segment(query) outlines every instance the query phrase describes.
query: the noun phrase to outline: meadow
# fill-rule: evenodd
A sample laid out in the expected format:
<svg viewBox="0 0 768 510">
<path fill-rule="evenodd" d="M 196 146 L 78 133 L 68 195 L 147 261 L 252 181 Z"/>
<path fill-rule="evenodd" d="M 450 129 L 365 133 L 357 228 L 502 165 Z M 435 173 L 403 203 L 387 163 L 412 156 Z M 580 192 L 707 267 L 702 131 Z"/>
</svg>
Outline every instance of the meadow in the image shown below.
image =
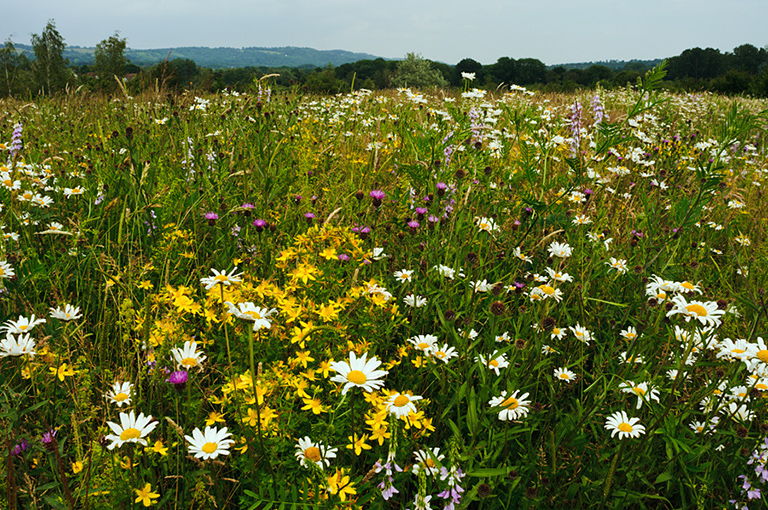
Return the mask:
<svg viewBox="0 0 768 510">
<path fill-rule="evenodd" d="M 467 74 L 462 91 L 355 91 L 334 96 L 307 96 L 293 90 L 273 89 L 268 76 L 246 94 L 171 94 L 156 90 L 136 97 L 72 92 L 59 97 L 0 101 L 0 428 L 0 509 L 269 508 L 761 508 L 768 474 L 768 357 L 765 254 L 768 100 L 660 91 L 661 66 L 630 88 L 547 95 L 515 86 L 479 91 Z"/>
</svg>

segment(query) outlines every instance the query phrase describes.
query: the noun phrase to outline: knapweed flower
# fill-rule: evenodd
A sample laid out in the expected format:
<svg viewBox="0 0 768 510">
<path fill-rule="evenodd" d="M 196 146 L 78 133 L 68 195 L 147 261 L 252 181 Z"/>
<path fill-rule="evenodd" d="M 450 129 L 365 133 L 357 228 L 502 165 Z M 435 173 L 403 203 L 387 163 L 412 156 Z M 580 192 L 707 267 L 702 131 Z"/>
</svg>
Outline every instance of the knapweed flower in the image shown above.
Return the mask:
<svg viewBox="0 0 768 510">
<path fill-rule="evenodd" d="M 138 443 L 146 447 L 147 443 L 144 438 L 157 426 L 158 422 L 152 420 L 152 416 L 145 416 L 141 412 L 137 418 L 133 410 L 128 413 L 119 413 L 120 425 L 113 422 L 107 422 L 107 424 L 114 433 L 105 437 L 112 443 L 108 447 L 109 451 L 128 442 Z"/>
<path fill-rule="evenodd" d="M 130 405 L 131 402 L 130 397 L 133 390 L 133 385 L 129 382 L 115 382 L 113 385 L 111 390 L 105 394 L 105 398 L 114 403 L 119 407 L 123 405 Z"/>
<path fill-rule="evenodd" d="M 257 219 L 253 221 L 253 226 L 254 226 L 257 233 L 261 233 L 264 229 L 268 227 L 268 226 L 267 222 L 263 219 Z"/>
<path fill-rule="evenodd" d="M 704 327 L 718 327 L 722 324 L 720 318 L 725 314 L 725 310 L 720 310 L 716 302 L 688 301 L 682 295 L 677 295 L 672 298 L 674 306 L 667 314 L 667 317 L 677 314 L 683 314 L 687 322 L 692 318 L 697 319 Z"/>
<path fill-rule="evenodd" d="M 179 370 L 171 373 L 168 379 L 169 383 L 174 385 L 177 390 L 183 390 L 188 380 L 188 372 L 185 370 Z"/>
<path fill-rule="evenodd" d="M 358 359 L 354 351 L 349 352 L 350 359 L 349 362 L 344 361 L 338 362 L 332 362 L 330 368 L 338 373 L 330 381 L 344 384 L 341 394 L 345 394 L 349 389 L 355 387 L 359 387 L 367 392 L 371 392 L 380 388 L 384 385 L 384 381 L 380 379 L 389 373 L 388 371 L 376 369 L 382 364 L 375 356 L 367 360 L 367 353 L 365 353 Z"/>
<path fill-rule="evenodd" d="M 229 286 L 233 283 L 237 283 L 242 281 L 240 277 L 243 273 L 236 274 L 237 267 L 236 265 L 228 275 L 225 270 L 219 271 L 215 269 L 211 268 L 211 272 L 215 273 L 211 276 L 201 278 L 201 282 L 205 287 L 206 290 L 210 290 L 217 285 Z"/>
<path fill-rule="evenodd" d="M 22 356 L 26 354 L 32 358 L 35 354 L 35 341 L 31 338 L 29 333 L 25 334 L 18 334 L 15 338 L 11 333 L 7 333 L 5 339 L 0 340 L 0 358 L 10 356 Z"/>
<path fill-rule="evenodd" d="M 252 302 L 238 303 L 236 308 L 233 303 L 228 301 L 224 303 L 229 307 L 229 313 L 243 320 L 253 323 L 253 330 L 257 331 L 261 329 L 271 329 L 271 324 L 270 317 L 279 312 L 274 308 L 271 309 L 256 307 Z"/>
<path fill-rule="evenodd" d="M 203 433 L 199 428 L 195 428 L 191 436 L 184 435 L 189 444 L 189 453 L 204 460 L 214 459 L 220 455 L 229 455 L 229 447 L 236 442 L 230 438 L 231 436 L 226 427 L 219 430 L 215 427 L 207 426 Z"/>
<path fill-rule="evenodd" d="M 337 448 L 329 448 L 321 443 L 315 443 L 307 436 L 297 441 L 295 455 L 300 464 L 305 467 L 308 467 L 308 464 L 313 463 L 321 468 L 329 466 L 331 458 L 336 458 Z"/>
<path fill-rule="evenodd" d="M 386 401 L 386 409 L 392 414 L 399 418 L 403 419 L 407 417 L 409 413 L 416 413 L 416 406 L 412 403 L 423 398 L 424 397 L 405 393 L 393 392 Z"/>
<path fill-rule="evenodd" d="M 372 203 L 375 208 L 381 207 L 382 202 L 386 197 L 385 191 L 380 190 L 372 190 L 369 194 L 372 200 Z"/>
<path fill-rule="evenodd" d="M 496 408 L 503 408 L 499 411 L 498 418 L 503 421 L 515 420 L 524 417 L 528 414 L 529 410 L 530 401 L 524 400 L 529 396 L 529 392 L 519 396 L 519 390 L 507 397 L 507 391 L 503 391 L 499 397 L 494 397 L 488 402 L 491 407 Z"/>
<path fill-rule="evenodd" d="M 197 350 L 197 342 L 189 340 L 184 343 L 183 348 L 172 348 L 171 352 L 176 362 L 178 368 L 182 368 L 186 370 L 193 368 L 202 369 L 202 363 L 207 357 Z"/>
<path fill-rule="evenodd" d="M 50 308 L 50 317 L 65 321 L 70 321 L 78 319 L 82 317 L 80 314 L 80 307 L 74 307 L 69 304 L 65 304 L 63 309 L 60 307 L 54 308 Z"/>
<path fill-rule="evenodd" d="M 607 418 L 605 426 L 606 429 L 611 431 L 611 437 L 618 435 L 620 440 L 626 437 L 636 438 L 645 433 L 645 427 L 640 424 L 639 418 L 629 418 L 625 411 L 619 411 L 612 414 Z"/>
<path fill-rule="evenodd" d="M 214 226 L 219 218 L 218 214 L 214 212 L 207 212 L 204 216 L 207 221 L 209 226 Z"/>
</svg>

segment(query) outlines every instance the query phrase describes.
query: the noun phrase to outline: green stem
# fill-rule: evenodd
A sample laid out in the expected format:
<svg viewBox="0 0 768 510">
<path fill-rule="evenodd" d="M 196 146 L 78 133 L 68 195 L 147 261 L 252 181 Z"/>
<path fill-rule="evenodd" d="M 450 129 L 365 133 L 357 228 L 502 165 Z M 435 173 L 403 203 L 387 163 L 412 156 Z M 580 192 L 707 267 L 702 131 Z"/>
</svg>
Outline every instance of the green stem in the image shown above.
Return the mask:
<svg viewBox="0 0 768 510">
<path fill-rule="evenodd" d="M 268 467 L 271 475 L 271 479 L 274 493 L 278 493 L 274 471 L 268 454 L 264 445 L 261 426 L 261 416 L 259 400 L 258 396 L 254 358 L 254 350 L 253 327 L 249 324 L 247 326 L 249 345 L 249 352 L 250 372 L 254 398 L 257 410 L 257 425 L 258 439 L 263 456 L 266 461 Z"/>
</svg>

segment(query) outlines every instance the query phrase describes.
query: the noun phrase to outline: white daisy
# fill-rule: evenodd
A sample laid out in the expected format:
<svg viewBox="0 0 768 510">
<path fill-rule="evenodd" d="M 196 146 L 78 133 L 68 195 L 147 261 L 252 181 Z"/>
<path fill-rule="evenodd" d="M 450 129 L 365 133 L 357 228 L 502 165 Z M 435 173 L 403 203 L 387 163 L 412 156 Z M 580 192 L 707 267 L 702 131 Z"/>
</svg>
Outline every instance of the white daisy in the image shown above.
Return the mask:
<svg viewBox="0 0 768 510">
<path fill-rule="evenodd" d="M 403 419 L 407 417 L 409 413 L 416 413 L 416 406 L 412 403 L 423 398 L 422 396 L 416 396 L 409 393 L 405 393 L 393 392 L 386 401 L 386 407 L 390 414 L 392 414 L 399 418 Z"/>
<path fill-rule="evenodd" d="M 238 303 L 236 308 L 233 303 L 226 301 L 225 303 L 228 307 L 228 312 L 245 321 L 253 323 L 253 330 L 258 331 L 261 329 L 271 329 L 271 324 L 270 317 L 279 312 L 274 308 L 271 309 L 256 307 L 252 302 Z"/>
<path fill-rule="evenodd" d="M 382 364 L 375 356 L 367 360 L 367 353 L 365 353 L 358 359 L 354 351 L 349 351 L 350 358 L 349 362 L 344 361 L 340 362 L 332 362 L 330 367 L 338 373 L 330 381 L 344 384 L 341 394 L 345 394 L 349 389 L 355 387 L 359 387 L 369 393 L 382 387 L 384 382 L 381 378 L 388 374 L 388 371 L 376 369 Z"/>
<path fill-rule="evenodd" d="M 54 308 L 50 308 L 50 317 L 65 321 L 69 321 L 78 319 L 82 317 L 80 314 L 80 307 L 74 307 L 69 304 L 65 304 L 63 309 L 60 307 Z"/>
<path fill-rule="evenodd" d="M 12 333 L 8 332 L 4 340 L 0 340 L 0 358 L 10 356 L 21 356 L 27 353 L 32 358 L 35 354 L 35 341 L 31 338 L 29 333 L 25 334 L 19 334 L 14 338 Z"/>
<path fill-rule="evenodd" d="M 124 444 L 129 442 L 142 444 L 144 446 L 148 445 L 144 438 L 157 426 L 158 421 L 152 421 L 152 416 L 145 416 L 141 412 L 137 418 L 133 410 L 128 414 L 120 412 L 120 425 L 112 422 L 106 422 L 115 435 L 107 435 L 106 439 L 113 442 L 108 447 L 109 451 Z"/>
<path fill-rule="evenodd" d="M 612 414 L 607 418 L 605 426 L 606 429 L 612 431 L 611 436 L 612 437 L 619 435 L 619 439 L 626 437 L 636 438 L 645 433 L 645 427 L 638 422 L 640 422 L 639 418 L 629 418 L 625 411 L 619 411 Z"/>
<path fill-rule="evenodd" d="M 133 385 L 129 382 L 115 382 L 113 385 L 111 390 L 105 394 L 105 398 L 116 404 L 119 408 L 123 405 L 130 405 L 131 401 L 130 399 L 133 389 Z"/>
<path fill-rule="evenodd" d="M 492 398 L 489 402 L 489 406 L 496 408 L 502 408 L 499 412 L 498 418 L 503 421 L 509 421 L 518 419 L 524 417 L 528 414 L 529 410 L 530 401 L 524 400 L 530 395 L 528 393 L 518 396 L 519 390 L 507 397 L 507 391 L 503 391 L 499 397 Z"/>
<path fill-rule="evenodd" d="M 226 427 L 219 430 L 216 427 L 206 426 L 204 433 L 198 427 L 193 430 L 192 436 L 184 435 L 189 444 L 189 453 L 204 460 L 214 459 L 220 455 L 229 455 L 229 448 L 235 441 L 229 438 L 231 435 Z"/>
<path fill-rule="evenodd" d="M 189 370 L 190 369 L 195 368 L 202 369 L 202 363 L 207 357 L 197 350 L 197 342 L 188 340 L 184 344 L 183 348 L 172 348 L 171 352 L 179 369 Z"/>
<path fill-rule="evenodd" d="M 243 273 L 235 274 L 237 267 L 236 265 L 228 275 L 225 270 L 219 271 L 215 269 L 211 268 L 211 272 L 215 273 L 211 276 L 201 278 L 201 282 L 205 287 L 206 290 L 210 290 L 217 285 L 229 286 L 233 283 L 237 283 L 243 281 L 240 277 Z"/>
<path fill-rule="evenodd" d="M 338 448 L 329 448 L 321 443 L 314 443 L 307 435 L 303 438 L 299 439 L 296 446 L 295 456 L 302 466 L 307 467 L 311 462 L 321 468 L 329 466 L 331 458 L 335 458 Z"/>
</svg>

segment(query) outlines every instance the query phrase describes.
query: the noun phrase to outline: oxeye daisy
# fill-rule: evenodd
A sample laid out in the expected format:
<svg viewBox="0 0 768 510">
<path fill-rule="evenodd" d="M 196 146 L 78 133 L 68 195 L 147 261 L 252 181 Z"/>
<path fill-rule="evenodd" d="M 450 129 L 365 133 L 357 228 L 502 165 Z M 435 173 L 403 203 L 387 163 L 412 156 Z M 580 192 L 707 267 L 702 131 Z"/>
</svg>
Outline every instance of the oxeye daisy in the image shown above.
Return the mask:
<svg viewBox="0 0 768 510">
<path fill-rule="evenodd" d="M 315 443 L 307 436 L 297 441 L 295 455 L 300 464 L 305 467 L 308 467 L 308 464 L 313 463 L 322 469 L 324 463 L 326 467 L 330 464 L 330 459 L 336 457 L 337 448 L 329 448 L 321 443 Z"/>
<path fill-rule="evenodd" d="M 119 413 L 120 425 L 110 422 L 106 423 L 115 434 L 105 436 L 111 443 L 107 448 L 111 450 L 128 442 L 139 443 L 146 447 L 147 443 L 144 438 L 157 426 L 158 421 L 152 421 L 152 416 L 145 416 L 141 412 L 137 418 L 133 410 L 128 413 Z"/>
<path fill-rule="evenodd" d="M 547 267 L 546 270 L 549 276 L 552 281 L 563 282 L 572 282 L 574 278 L 567 273 L 562 273 L 551 268 Z"/>
<path fill-rule="evenodd" d="M 576 338 L 587 345 L 589 345 L 592 338 L 591 333 L 587 329 L 580 326 L 578 323 L 575 327 L 568 327 L 573 333 Z"/>
<path fill-rule="evenodd" d="M 344 384 L 341 394 L 345 394 L 349 389 L 355 387 L 360 387 L 366 392 L 371 392 L 382 387 L 385 382 L 380 379 L 389 373 L 385 370 L 376 370 L 382 364 L 375 356 L 367 360 L 367 353 L 365 353 L 358 359 L 354 351 L 349 351 L 350 358 L 349 362 L 344 361 L 331 363 L 331 369 L 335 370 L 338 374 L 331 378 L 331 382 L 336 382 Z"/>
<path fill-rule="evenodd" d="M 17 321 L 9 320 L 0 328 L 0 331 L 4 331 L 8 333 L 16 334 L 29 333 L 35 326 L 46 322 L 46 319 L 36 319 L 34 313 L 29 319 L 20 315 Z"/>
<path fill-rule="evenodd" d="M 576 374 L 564 367 L 554 369 L 554 378 L 559 381 L 568 383 L 576 380 Z"/>
<path fill-rule="evenodd" d="M 410 307 L 415 308 L 419 308 L 425 306 L 427 303 L 427 299 L 422 296 L 419 296 L 410 293 L 403 298 L 404 304 Z"/>
<path fill-rule="evenodd" d="M 419 351 L 427 352 L 434 346 L 438 339 L 435 335 L 429 334 L 424 335 L 417 335 L 407 340 L 416 347 Z"/>
<path fill-rule="evenodd" d="M 611 431 L 611 437 L 618 435 L 620 440 L 626 437 L 636 438 L 645 433 L 645 427 L 640 424 L 639 418 L 629 418 L 625 411 L 619 411 L 612 414 L 607 418 L 605 426 L 606 429 Z"/>
<path fill-rule="evenodd" d="M 572 252 L 572 248 L 566 243 L 552 242 L 548 247 L 548 251 L 551 256 L 561 258 L 567 258 L 571 256 Z"/>
<path fill-rule="evenodd" d="M 78 319 L 82 317 L 80 314 L 80 307 L 74 307 L 69 304 L 65 304 L 63 309 L 60 307 L 50 309 L 50 317 L 65 321 L 69 321 Z"/>
<path fill-rule="evenodd" d="M 486 232 L 491 233 L 495 232 L 499 230 L 499 228 L 494 219 L 485 217 L 478 217 L 474 219 L 479 230 Z"/>
<path fill-rule="evenodd" d="M 170 350 L 176 362 L 178 368 L 182 368 L 186 370 L 194 368 L 202 369 L 202 363 L 207 357 L 197 350 L 197 342 L 188 340 L 184 344 L 183 348 L 174 348 Z"/>
<path fill-rule="evenodd" d="M 6 261 L 0 259 L 0 278 L 10 278 L 14 276 L 15 272 L 12 266 Z"/>
<path fill-rule="evenodd" d="M 458 356 L 454 347 L 449 347 L 448 344 L 443 344 L 443 346 L 439 347 L 435 345 L 428 351 L 429 355 L 436 360 L 440 360 L 447 364 L 451 359 Z"/>
<path fill-rule="evenodd" d="M 411 282 L 413 279 L 413 270 L 399 270 L 394 273 L 395 278 L 402 283 Z"/>
<path fill-rule="evenodd" d="M 133 389 L 133 385 L 129 382 L 115 382 L 113 385 L 111 390 L 105 394 L 105 398 L 116 404 L 119 408 L 123 405 L 130 405 L 131 401 L 130 399 Z"/>
<path fill-rule="evenodd" d="M 440 470 L 435 461 L 440 462 L 445 458 L 445 454 L 440 454 L 440 447 L 436 447 L 429 450 L 421 450 L 414 452 L 414 457 L 416 458 L 416 462 L 412 467 L 412 472 L 417 476 L 421 470 L 425 470 L 428 475 L 435 476 L 438 474 Z"/>
<path fill-rule="evenodd" d="M 755 346 L 744 339 L 738 339 L 735 341 L 729 338 L 726 338 L 721 342 L 719 351 L 717 355 L 718 358 L 726 358 L 732 360 L 742 361 L 747 362 L 753 356 L 754 348 Z"/>
<path fill-rule="evenodd" d="M 195 428 L 191 436 L 184 435 L 189 444 L 189 453 L 204 460 L 214 459 L 220 455 L 229 455 L 229 448 L 236 441 L 229 439 L 231 436 L 226 427 L 219 430 L 215 427 L 207 426 L 203 433 L 199 428 Z"/>
<path fill-rule="evenodd" d="M 621 274 L 627 273 L 627 261 L 624 259 L 619 259 L 612 257 L 608 261 L 604 263 Z"/>
<path fill-rule="evenodd" d="M 637 338 L 637 332 L 635 328 L 631 326 L 630 326 L 620 332 L 620 336 L 625 340 L 627 341 L 631 341 Z"/>
<path fill-rule="evenodd" d="M 229 313 L 243 320 L 253 323 L 253 330 L 257 331 L 261 329 L 271 329 L 271 324 L 270 316 L 279 312 L 275 308 L 269 309 L 257 307 L 251 302 L 238 303 L 237 307 L 232 303 L 228 301 L 224 303 L 229 307 Z"/>
<path fill-rule="evenodd" d="M 237 283 L 243 281 L 240 277 L 243 273 L 235 274 L 237 267 L 236 265 L 228 275 L 226 270 L 219 271 L 215 269 L 211 268 L 211 272 L 214 273 L 213 276 L 204 277 L 199 281 L 204 285 L 206 290 L 210 290 L 217 285 L 229 286 L 233 283 Z"/>
<path fill-rule="evenodd" d="M 31 338 L 29 333 L 25 334 L 18 334 L 15 338 L 11 333 L 7 333 L 5 339 L 0 340 L 0 358 L 10 356 L 21 356 L 27 353 L 32 358 L 35 354 L 35 341 Z"/>
<path fill-rule="evenodd" d="M 412 403 L 423 398 L 422 396 L 415 396 L 409 393 L 392 392 L 386 402 L 386 407 L 389 412 L 399 418 L 403 419 L 407 417 L 409 413 L 416 413 L 416 406 Z"/>
<path fill-rule="evenodd" d="M 619 386 L 619 389 L 626 393 L 635 394 L 638 399 L 636 407 L 639 410 L 642 406 L 643 402 L 652 400 L 659 401 L 659 394 L 658 390 L 649 386 L 647 382 L 636 383 L 626 381 Z"/>
<path fill-rule="evenodd" d="M 528 414 L 529 410 L 530 401 L 526 400 L 530 393 L 526 393 L 519 395 L 519 390 L 507 397 L 507 392 L 503 391 L 499 397 L 492 398 L 489 402 L 489 406 L 496 408 L 503 408 L 499 411 L 498 418 L 503 421 L 509 421 L 518 419 L 524 417 Z"/>
<path fill-rule="evenodd" d="M 498 376 L 500 375 L 499 369 L 508 367 L 509 363 L 506 359 L 503 354 L 498 354 L 495 351 L 487 360 L 483 355 L 479 355 L 474 360 L 484 365 L 491 370 Z"/>
</svg>

